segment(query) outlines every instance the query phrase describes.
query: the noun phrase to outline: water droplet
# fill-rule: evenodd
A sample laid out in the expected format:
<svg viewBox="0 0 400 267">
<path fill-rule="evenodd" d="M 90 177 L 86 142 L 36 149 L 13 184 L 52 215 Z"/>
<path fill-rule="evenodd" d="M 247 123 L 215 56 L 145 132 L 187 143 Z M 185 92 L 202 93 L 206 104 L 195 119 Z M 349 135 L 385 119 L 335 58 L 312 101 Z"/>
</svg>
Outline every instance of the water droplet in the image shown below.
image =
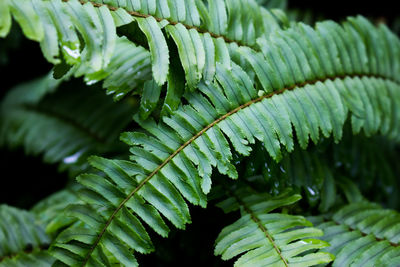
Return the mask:
<svg viewBox="0 0 400 267">
<path fill-rule="evenodd" d="M 126 76 L 128 76 L 132 74 L 133 74 L 133 69 L 128 69 L 125 73 Z M 137 74 L 138 73 L 135 74 L 136 76 Z M 137 72 L 139 73 L 141 72 Z"/>
<path fill-rule="evenodd" d="M 259 97 L 263 96 L 265 93 L 265 91 L 261 90 L 259 90 L 257 94 L 258 94 Z"/>
<path fill-rule="evenodd" d="M 94 84 L 98 82 L 98 80 L 89 80 L 85 82 L 87 83 L 86 84 L 89 86 Z"/>
<path fill-rule="evenodd" d="M 69 48 L 70 47 L 64 45 L 62 48 L 66 51 L 67 54 L 71 56 L 71 57 L 76 59 L 80 57 L 80 54 L 79 49 L 75 49 L 73 50 Z"/>
<path fill-rule="evenodd" d="M 82 153 L 82 151 L 78 151 L 78 152 L 63 159 L 63 162 L 66 164 L 72 164 L 76 162 L 77 162 L 77 161 Z"/>
<path fill-rule="evenodd" d="M 168 103 L 164 103 L 164 106 L 169 113 L 173 112 L 172 111 L 172 109 Z"/>
<path fill-rule="evenodd" d="M 312 196 L 316 195 L 316 193 L 311 187 L 307 187 L 307 189 L 311 196 L 312 194 Z"/>
<path fill-rule="evenodd" d="M 335 164 L 336 167 L 340 167 L 344 165 L 343 164 L 341 161 L 337 161 Z"/>
<path fill-rule="evenodd" d="M 283 172 L 281 173 L 286 173 L 285 169 L 280 165 L 280 170 Z"/>
<path fill-rule="evenodd" d="M 125 95 L 124 93 L 119 93 L 115 96 L 118 100 L 119 99 Z"/>
</svg>

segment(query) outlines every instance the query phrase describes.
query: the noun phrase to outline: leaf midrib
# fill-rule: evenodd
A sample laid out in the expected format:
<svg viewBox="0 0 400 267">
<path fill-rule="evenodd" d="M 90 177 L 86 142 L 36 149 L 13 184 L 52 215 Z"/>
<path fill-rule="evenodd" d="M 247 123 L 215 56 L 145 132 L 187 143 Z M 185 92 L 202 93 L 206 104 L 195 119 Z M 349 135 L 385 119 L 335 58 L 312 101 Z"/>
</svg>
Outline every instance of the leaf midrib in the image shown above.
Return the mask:
<svg viewBox="0 0 400 267">
<path fill-rule="evenodd" d="M 377 237 L 375 233 L 371 232 L 372 233 L 367 233 L 363 231 L 362 230 L 343 223 L 341 223 L 332 219 L 327 221 L 331 221 L 337 225 L 343 225 L 347 227 L 350 232 L 359 231 L 362 237 L 368 236 L 369 235 L 373 235 L 373 236 L 377 242 L 382 242 L 386 241 L 388 242 L 390 246 L 395 247 L 399 247 L 400 245 L 399 243 L 396 243 L 392 242 L 388 239 L 384 237 L 385 238 L 381 238 Z"/>
<path fill-rule="evenodd" d="M 79 132 L 86 136 L 90 139 L 95 141 L 97 145 L 98 144 L 107 144 L 109 141 L 93 132 L 91 129 L 86 127 L 78 122 L 67 116 L 61 113 L 54 110 L 49 110 L 44 107 L 45 106 L 38 105 L 24 104 L 20 107 L 27 111 L 33 112 L 43 116 L 46 116 L 54 119 L 66 125 L 68 125 L 75 129 Z"/>
<path fill-rule="evenodd" d="M 249 214 L 251 218 L 257 225 L 260 230 L 261 230 L 272 245 L 274 249 L 275 250 L 286 267 L 290 267 L 286 259 L 284 258 L 280 249 L 277 245 L 274 239 L 270 234 L 267 228 L 263 225 L 261 221 L 258 217 L 246 204 L 242 199 L 235 194 L 231 192 L 231 194 L 236 200 L 239 204 L 239 205 L 243 207 L 244 211 Z"/>
<path fill-rule="evenodd" d="M 239 106 L 217 119 L 215 121 L 208 125 L 195 135 L 183 144 L 172 154 L 166 159 L 152 172 L 143 180 L 137 186 L 120 204 L 114 211 L 106 223 L 95 242 L 88 253 L 83 262 L 82 266 L 85 266 L 90 257 L 90 256 L 99 243 L 106 230 L 113 220 L 116 215 L 122 208 L 129 199 L 133 196 L 150 180 L 167 164 L 178 154 L 186 147 L 189 145 L 199 137 L 203 135 L 206 131 L 213 127 L 220 122 L 241 110 L 248 107 L 253 104 L 257 103 L 267 98 L 271 98 L 275 95 L 281 94 L 287 91 L 290 91 L 296 88 L 301 88 L 307 85 L 313 85 L 319 82 L 325 82 L 328 80 L 342 79 L 349 78 L 363 78 L 363 77 L 380 79 L 385 80 L 389 80 L 395 83 L 400 85 L 400 83 L 396 81 L 381 75 L 365 74 L 353 74 L 351 75 L 339 75 L 332 77 L 328 77 L 324 79 L 319 79 L 312 81 L 295 84 L 289 87 L 281 89 L 259 97 Z"/>
<path fill-rule="evenodd" d="M 258 51 L 258 49 L 254 46 L 252 46 L 248 44 L 242 43 L 241 41 L 237 40 L 233 40 L 224 35 L 217 34 L 213 32 L 206 30 L 202 29 L 198 27 L 186 24 L 182 22 L 173 21 L 169 19 L 161 18 L 157 17 L 153 15 L 145 14 L 135 11 L 129 11 L 122 7 L 117 7 L 102 3 L 96 3 L 89 0 L 83 1 L 85 0 L 78 0 L 82 5 L 87 3 L 91 3 L 94 7 L 98 7 L 105 6 L 111 11 L 115 11 L 120 8 L 123 9 L 129 14 L 134 17 L 138 17 L 143 18 L 153 17 L 157 22 L 166 21 L 171 25 L 173 25 L 182 24 L 187 30 L 193 29 L 200 33 L 209 33 L 211 37 L 216 38 L 222 38 L 227 43 L 235 43 L 239 46 L 243 46 L 248 47 L 254 50 Z M 61 0 L 64 2 L 68 2 L 70 0 Z"/>
</svg>

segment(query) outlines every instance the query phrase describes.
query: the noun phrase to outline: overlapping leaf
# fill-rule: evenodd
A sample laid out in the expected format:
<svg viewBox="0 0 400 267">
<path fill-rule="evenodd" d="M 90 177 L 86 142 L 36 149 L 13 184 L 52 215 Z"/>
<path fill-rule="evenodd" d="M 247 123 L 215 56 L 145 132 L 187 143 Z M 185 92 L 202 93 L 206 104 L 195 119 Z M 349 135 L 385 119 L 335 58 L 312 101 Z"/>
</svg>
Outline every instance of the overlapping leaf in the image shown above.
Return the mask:
<svg viewBox="0 0 400 267">
<path fill-rule="evenodd" d="M 151 64 L 150 54 L 147 50 L 140 46 L 137 46 L 126 38 L 122 37 L 116 40 L 115 51 L 107 67 L 97 72 L 87 73 L 87 69 L 81 65 L 78 65 L 70 71 L 77 76 L 85 75 L 84 79 L 87 85 L 91 85 L 103 80 L 103 88 L 107 89 L 107 94 L 114 96 L 114 99 L 119 100 L 135 89 L 140 87 L 147 80 L 151 79 Z"/>
<path fill-rule="evenodd" d="M 51 240 L 45 233 L 42 225 L 38 224 L 34 215 L 26 211 L 15 208 L 5 205 L 0 205 L 0 267 L 27 266 L 51 266 L 55 260 L 46 250 L 49 245 Z"/>
<path fill-rule="evenodd" d="M 323 216 L 311 219 L 317 227 L 324 231 L 324 236 L 320 238 L 330 243 L 330 247 L 324 248 L 325 251 L 335 254 L 336 256 L 333 266 L 398 266 L 400 263 L 400 249 L 399 244 L 400 238 L 400 215 L 394 210 L 383 209 L 377 204 L 365 202 L 351 204 L 344 207 L 332 215 Z"/>
<path fill-rule="evenodd" d="M 82 88 L 81 84 L 70 83 L 60 87 L 61 81 L 45 75 L 45 77 L 23 84 L 10 91 L 0 107 L 0 145 L 14 148 L 22 146 L 28 154 L 43 155 L 45 163 L 61 163 L 60 168 L 69 170 L 71 175 L 75 175 L 88 168 L 86 161 L 87 156 L 93 154 L 123 154 L 127 152 L 125 147 L 121 146 L 118 141 L 119 133 L 129 124 L 134 108 L 126 102 L 115 103 L 102 92 L 93 88 Z"/>
<path fill-rule="evenodd" d="M 22 2 L 13 0 L 3 0 L 0 36 L 6 36 L 11 24 L 11 14 L 17 21 L 28 38 L 38 41 L 47 60 L 58 65 L 59 69 L 64 69 L 58 74 L 65 74 L 68 65 L 74 65 L 73 73 L 76 77 L 83 76 L 90 84 L 106 78 L 104 85 L 110 93 L 115 93 L 117 99 L 130 92 L 149 78 L 149 64 L 151 67 L 154 81 L 160 86 L 167 82 L 170 69 L 170 60 L 171 40 L 177 47 L 181 64 L 184 70 L 188 89 L 194 90 L 201 79 L 212 82 L 215 72 L 215 63 L 219 62 L 230 66 L 231 57 L 238 57 L 237 52 L 238 44 L 255 48 L 257 38 L 266 38 L 272 32 L 280 28 L 280 21 L 277 16 L 260 6 L 253 0 L 210 0 L 206 4 L 201 1 L 170 0 L 166 1 L 119 1 L 115 0 L 107 1 L 94 0 L 90 1 L 67 0 L 69 1 L 26 0 Z M 121 40 L 116 34 L 116 27 L 134 22 L 145 35 L 150 52 L 131 41 Z M 133 50 L 127 54 L 121 54 L 127 45 Z M 118 75 L 113 75 L 113 71 L 118 71 Z"/>
<path fill-rule="evenodd" d="M 116 27 L 133 21 L 130 15 L 117 11 L 111 11 L 106 5 L 96 6 L 90 3 L 84 4 L 76 0 L 66 1 L 29 0 L 17 1 L 1 1 L 6 7 L 2 8 L 5 20 L 1 24 L 4 32 L 2 36 L 6 36 L 10 26 L 6 16 L 10 17 L 10 10 L 12 15 L 19 24 L 27 37 L 40 43 L 43 53 L 47 60 L 56 65 L 56 76 L 64 76 L 72 65 L 73 70 L 69 71 L 69 75 L 73 74 L 77 77 L 84 76 L 87 83 L 91 84 L 105 79 L 104 86 L 110 94 L 114 93 L 116 98 L 119 99 L 128 92 L 130 92 L 150 77 L 150 55 L 148 51 L 125 38 L 119 38 L 116 33 Z"/>
<path fill-rule="evenodd" d="M 45 231 L 52 239 L 63 229 L 77 220 L 72 217 L 68 217 L 65 213 L 66 208 L 68 205 L 75 204 L 83 203 L 78 197 L 77 191 L 82 188 L 78 183 L 73 183 L 68 185 L 66 189 L 61 190 L 43 199 L 37 203 L 36 202 L 35 206 L 29 211 L 34 214 L 37 222 L 44 226 Z"/>
<path fill-rule="evenodd" d="M 60 235 L 53 251 L 57 258 L 67 264 L 96 265 L 100 258 L 106 266 L 116 261 L 126 264 L 136 262 L 131 252 L 150 253 L 153 248 L 143 222 L 164 237 L 168 232 L 163 216 L 177 227 L 182 229 L 190 220 L 186 200 L 193 204 L 206 206 L 206 195 L 210 191 L 212 170 L 215 166 L 220 172 L 236 179 L 237 173 L 232 162 L 232 149 L 245 156 L 249 154 L 256 139 L 262 142 L 270 155 L 276 160 L 281 160 L 283 147 L 290 152 L 294 147 L 292 124 L 301 147 L 307 146 L 310 137 L 316 143 L 320 138 L 320 130 L 326 138 L 332 134 L 336 141 L 341 139 L 343 125 L 350 113 L 354 133 L 363 129 L 367 135 L 382 133 L 398 141 L 400 136 L 399 121 L 400 89 L 398 73 L 400 44 L 398 39 L 383 26 L 376 28 L 361 17 L 349 19 L 342 27 L 332 22 L 320 23 L 315 30 L 302 24 L 286 31 L 277 32 L 267 43 L 261 41 L 262 54 L 243 47 L 239 49 L 254 70 L 256 77 L 255 82 L 237 65 L 232 62 L 230 68 L 222 64 L 216 64 L 216 79 L 212 82 L 200 82 L 199 87 L 200 92 L 186 93 L 188 103 L 158 124 L 150 119 L 144 121 L 138 116 L 134 117 L 146 132 L 131 132 L 122 135 L 122 139 L 131 146 L 131 161 L 108 160 L 100 158 L 91 158 L 91 164 L 108 175 L 106 179 L 94 174 L 82 175 L 78 179 L 88 190 L 83 193 L 88 205 L 71 207 L 70 212 L 88 226 L 76 225 Z"/>
<path fill-rule="evenodd" d="M 246 177 L 257 184 L 257 188 L 262 188 L 270 193 L 280 192 L 287 187 L 291 187 L 301 192 L 310 207 L 317 207 L 321 212 L 326 212 L 336 205 L 346 200 L 350 202 L 358 201 L 363 198 L 359 192 L 370 195 L 369 199 L 375 201 L 382 201 L 392 208 L 397 208 L 400 204 L 397 195 L 397 187 L 400 170 L 397 166 L 398 153 L 396 149 L 396 144 L 381 136 L 376 136 L 367 138 L 362 135 L 353 136 L 350 129 L 346 127 L 344 131 L 345 135 L 339 144 L 333 144 L 332 138 L 321 140 L 317 145 L 308 147 L 307 150 L 303 150 L 296 144 L 293 153 L 284 153 L 281 162 L 273 162 L 263 146 L 259 145 L 255 146 L 249 157 L 237 159 L 239 176 Z"/>
<path fill-rule="evenodd" d="M 26 211 L 5 205 L 0 205 L 0 267 L 7 267 L 34 266 L 51 267 L 55 260 L 48 251 L 49 246 L 54 237 L 60 230 L 73 223 L 76 219 L 66 216 L 63 212 L 67 206 L 71 204 L 82 203 L 77 197 L 76 192 L 80 187 L 77 183 L 68 188 L 54 194 L 37 203 L 30 211 Z"/>
<path fill-rule="evenodd" d="M 225 212 L 231 212 L 240 209 L 241 213 L 241 218 L 232 224 L 224 228 L 219 235 L 216 241 L 215 254 L 221 256 L 224 261 L 241 255 L 235 262 L 235 266 L 311 266 L 329 262 L 333 260 L 334 256 L 325 252 L 319 252 L 318 249 L 327 247 L 329 244 L 316 238 L 323 234 L 321 230 L 312 227 L 311 223 L 301 216 L 297 216 L 276 212 L 270 213 L 277 209 L 297 202 L 302 197 L 299 195 L 286 193 L 276 197 L 272 197 L 267 194 L 263 194 L 257 193 L 243 186 L 242 188 L 231 193 L 232 196 L 218 204 Z"/>
</svg>

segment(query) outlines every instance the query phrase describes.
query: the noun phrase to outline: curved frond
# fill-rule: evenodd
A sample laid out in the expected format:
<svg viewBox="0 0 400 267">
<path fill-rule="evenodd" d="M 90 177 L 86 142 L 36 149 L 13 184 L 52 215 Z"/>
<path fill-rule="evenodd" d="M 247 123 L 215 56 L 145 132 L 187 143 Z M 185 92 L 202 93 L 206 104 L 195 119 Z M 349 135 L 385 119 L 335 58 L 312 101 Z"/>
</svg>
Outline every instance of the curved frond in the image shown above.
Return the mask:
<svg viewBox="0 0 400 267">
<path fill-rule="evenodd" d="M 0 267 L 25 266 L 51 266 L 55 259 L 46 251 L 49 245 L 51 240 L 45 233 L 42 225 L 38 224 L 34 215 L 26 211 L 21 210 L 5 205 L 0 205 Z"/>
<path fill-rule="evenodd" d="M 169 53 L 172 48 L 171 43 L 175 43 L 184 72 L 188 89 L 193 91 L 201 80 L 213 81 L 216 61 L 230 66 L 231 58 L 238 57 L 237 52 L 239 46 L 245 46 L 257 50 L 256 38 L 268 38 L 271 33 L 280 28 L 282 13 L 278 16 L 257 4 L 254 0 L 211 0 L 206 2 L 193 0 L 189 1 L 176 0 L 143 2 L 134 0 L 123 1 L 81 0 L 58 0 L 54 1 L 40 0 L 4 0 L 0 25 L 0 36 L 5 36 L 10 28 L 11 16 L 19 23 L 24 33 L 28 38 L 40 42 L 43 53 L 48 61 L 63 66 L 67 64 L 75 66 L 73 72 L 76 77 L 84 76 L 88 83 L 93 83 L 108 77 L 104 86 L 118 98 L 131 91 L 144 80 L 148 79 L 149 64 L 151 67 L 154 81 L 160 86 L 167 82 L 170 69 Z M 142 61 L 133 61 L 129 55 L 121 55 L 121 41 L 117 34 L 116 28 L 133 22 L 145 36 L 150 53 L 130 40 L 129 42 L 135 49 L 128 54 L 142 57 Z M 122 62 L 125 70 L 135 75 L 129 78 L 111 74 L 117 66 L 121 67 Z M 118 89 L 122 82 L 129 88 Z M 110 86 L 118 88 L 113 90 Z"/>
<path fill-rule="evenodd" d="M 393 210 L 383 209 L 377 204 L 364 202 L 347 205 L 332 215 L 322 216 L 318 218 L 311 218 L 315 223 L 316 227 L 324 231 L 324 236 L 320 238 L 330 243 L 330 247 L 324 248 L 324 250 L 337 256 L 332 266 L 396 266 L 400 264 L 400 249 L 399 245 L 400 237 L 400 217 L 399 213 Z"/>
<path fill-rule="evenodd" d="M 271 213 L 272 211 L 297 202 L 302 196 L 294 194 L 283 194 L 279 196 L 272 197 L 267 194 L 260 194 L 253 191 L 243 188 L 232 193 L 231 197 L 218 204 L 225 212 L 229 212 L 240 209 L 241 213 L 241 218 L 237 221 L 223 229 L 216 240 L 215 254 L 220 256 L 225 260 L 231 259 L 239 255 L 242 255 L 235 261 L 235 266 L 311 266 L 332 261 L 334 256 L 328 253 L 317 251 L 320 249 L 329 246 L 329 244 L 316 238 L 323 234 L 321 230 L 312 227 L 311 223 L 301 216 L 296 216 L 277 212 Z"/>
<path fill-rule="evenodd" d="M 3 146 L 7 145 L 13 148 L 22 146 L 28 154 L 43 155 L 44 161 L 50 163 L 60 163 L 61 169 L 68 169 L 72 175 L 88 169 L 86 161 L 87 156 L 93 154 L 112 154 L 116 155 L 126 153 L 126 149 L 117 142 L 119 134 L 128 124 L 134 108 L 125 102 L 116 104 L 102 92 L 91 88 L 84 88 L 79 84 L 66 83 L 65 86 L 60 86 L 60 81 L 55 80 L 51 77 L 47 76 L 21 85 L 10 91 L 0 106 L 0 144 Z"/>
<path fill-rule="evenodd" d="M 310 137 L 316 143 L 320 138 L 320 130 L 326 138 L 332 134 L 336 141 L 341 139 L 344 122 L 350 114 L 354 134 L 363 129 L 367 135 L 382 133 L 396 140 L 400 139 L 399 121 L 400 89 L 398 73 L 400 44 L 399 40 L 383 26 L 376 28 L 360 17 L 349 19 L 342 27 L 332 22 L 318 24 L 316 30 L 302 24 L 272 36 L 270 43 L 262 44 L 263 55 L 243 47 L 239 50 L 248 60 L 255 72 L 257 80 L 254 85 L 246 73 L 233 62 L 230 68 L 217 63 L 215 80 L 211 83 L 201 82 L 198 89 L 202 92 L 186 93 L 188 103 L 158 124 L 150 119 L 145 121 L 136 116 L 136 120 L 149 133 L 133 132 L 123 134 L 122 139 L 131 146 L 131 161 L 120 161 L 92 158 L 91 162 L 97 168 L 107 174 L 107 179 L 91 174 L 79 176 L 78 181 L 89 189 L 84 195 L 89 205 L 71 207 L 71 213 L 90 226 L 90 239 L 79 235 L 60 238 L 60 242 L 55 244 L 55 255 L 67 264 L 78 263 L 84 265 L 95 260 L 94 255 L 107 255 L 112 252 L 116 259 L 125 262 L 133 257 L 129 251 L 133 250 L 145 253 L 151 252 L 153 247 L 140 218 L 158 233 L 165 236 L 167 231 L 161 214 L 180 229 L 191 220 L 184 197 L 192 204 L 206 206 L 206 194 L 210 191 L 212 170 L 215 166 L 221 173 L 237 179 L 237 173 L 232 162 L 232 149 L 245 156 L 249 154 L 256 139 L 262 142 L 269 154 L 276 160 L 281 160 L 283 147 L 290 152 L 294 149 L 293 124 L 301 147 L 307 146 Z M 333 42 L 326 31 L 339 36 Z M 386 49 L 375 46 L 375 42 L 384 42 Z M 144 216 L 143 206 L 150 210 Z M 72 241 L 78 239 L 79 245 Z"/>
</svg>

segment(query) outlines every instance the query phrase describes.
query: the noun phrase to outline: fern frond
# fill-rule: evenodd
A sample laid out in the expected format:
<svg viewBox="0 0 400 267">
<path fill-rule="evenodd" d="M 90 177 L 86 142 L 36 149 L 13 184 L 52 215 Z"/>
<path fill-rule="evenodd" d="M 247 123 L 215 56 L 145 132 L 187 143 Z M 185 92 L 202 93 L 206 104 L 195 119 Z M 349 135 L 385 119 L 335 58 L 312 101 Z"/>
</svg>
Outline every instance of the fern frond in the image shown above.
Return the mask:
<svg viewBox="0 0 400 267">
<path fill-rule="evenodd" d="M 297 145 L 292 153 L 285 153 L 280 163 L 274 162 L 262 146 L 255 146 L 249 157 L 242 159 L 238 167 L 239 177 L 247 177 L 245 180 L 252 184 L 252 188 L 258 188 L 274 195 L 288 187 L 293 188 L 295 191 L 303 194 L 307 203 L 311 207 L 317 206 L 321 212 L 326 212 L 341 199 L 339 193 L 348 194 L 350 189 L 354 188 L 355 184 L 345 178 L 346 173 L 342 173 L 333 166 L 332 160 L 329 156 L 333 151 L 329 148 L 320 148 L 327 144 L 322 141 L 317 148 L 314 147 L 303 150 Z M 349 143 L 343 141 L 335 146 L 345 146 Z M 349 185 L 344 188 L 337 188 L 343 183 L 347 183 Z M 354 193 L 353 198 L 358 197 Z"/>
<path fill-rule="evenodd" d="M 399 79 L 397 75 L 400 41 L 383 26 L 377 29 L 362 18 L 352 18 L 341 27 L 331 22 L 318 24 L 316 31 L 304 25 L 275 34 L 270 44 L 263 45 L 264 56 L 246 48 L 239 48 L 254 68 L 258 81 L 254 85 L 246 73 L 233 62 L 230 68 L 217 63 L 215 82 L 211 83 L 199 83 L 199 92 L 187 93 L 186 98 L 189 104 L 181 107 L 170 117 L 165 117 L 158 125 L 150 119 L 143 122 L 137 115 L 136 120 L 149 134 L 134 132 L 123 134 L 122 139 L 131 146 L 131 161 L 121 161 L 92 158 L 91 163 L 97 168 L 107 174 L 107 178 L 91 174 L 79 176 L 78 181 L 88 189 L 84 196 L 89 205 L 71 207 L 71 213 L 88 225 L 91 229 L 77 228 L 78 233 L 85 231 L 91 238 L 85 238 L 78 234 L 71 237 L 72 230 L 67 232 L 68 239 L 61 233 L 59 242 L 54 245 L 56 257 L 68 264 L 88 264 L 95 260 L 94 255 L 108 255 L 111 251 L 116 259 L 123 262 L 134 261 L 131 250 L 147 253 L 152 251 L 153 247 L 140 218 L 158 233 L 165 237 L 168 231 L 160 213 L 180 229 L 191 220 L 184 197 L 192 204 L 206 206 L 206 194 L 210 191 L 212 170 L 215 166 L 221 173 L 237 179 L 237 173 L 233 164 L 230 144 L 240 154 L 248 156 L 256 139 L 262 142 L 270 155 L 276 160 L 282 159 L 281 145 L 291 152 L 294 147 L 292 123 L 296 131 L 300 145 L 306 147 L 309 137 L 316 143 L 319 139 L 319 130 L 327 137 L 332 133 L 336 141 L 341 139 L 343 125 L 350 111 L 355 134 L 362 129 L 369 135 L 380 132 L 396 140 L 400 138 L 399 120 L 400 90 Z M 324 30 L 351 38 L 337 38 L 341 41 L 332 41 L 330 35 L 324 34 Z M 383 50 L 373 44 L 378 41 L 387 44 L 387 49 Z M 351 62 L 343 54 L 349 54 Z"/>
<path fill-rule="evenodd" d="M 365 195 L 369 195 L 369 200 L 377 202 L 383 202 L 392 208 L 397 208 L 399 204 L 398 191 L 398 178 L 400 174 L 400 169 L 397 165 L 398 152 L 394 143 L 381 136 L 376 136 L 367 138 L 362 135 L 353 136 L 350 129 L 346 127 L 344 131 L 344 135 L 340 143 L 334 144 L 332 138 L 321 140 L 317 145 L 308 147 L 307 150 L 302 150 L 297 144 L 292 153 L 284 153 L 281 162 L 273 162 L 270 156 L 262 145 L 255 145 L 249 157 L 236 159 L 236 163 L 240 177 L 248 177 L 247 180 L 256 183 L 255 188 L 263 188 L 267 193 L 275 194 L 285 188 L 290 187 L 301 192 L 308 204 L 312 207 L 318 207 L 320 212 L 326 212 L 336 205 L 350 202 L 359 201 L 363 198 L 359 191 Z"/>
<path fill-rule="evenodd" d="M 400 204 L 399 197 L 399 182 L 398 178 L 400 174 L 400 169 L 397 163 L 399 152 L 396 143 L 391 142 L 384 137 L 366 138 L 358 135 L 358 138 L 347 138 L 344 144 L 333 148 L 333 156 L 332 161 L 336 162 L 337 168 L 356 184 L 359 189 L 365 195 L 369 195 L 369 200 L 375 202 L 384 203 L 391 208 L 398 209 Z M 341 191 L 344 189 L 341 186 Z"/>
<path fill-rule="evenodd" d="M 70 76 L 72 74 L 76 77 L 84 76 L 84 79 L 87 85 L 91 85 L 103 81 L 103 86 L 107 91 L 107 95 L 113 95 L 115 100 L 120 100 L 128 94 L 142 85 L 147 80 L 151 79 L 151 60 L 149 51 L 140 46 L 135 45 L 125 37 L 121 37 L 116 39 L 115 50 L 112 56 L 109 64 L 102 70 L 95 72 L 88 72 L 84 65 L 77 65 L 69 72 Z"/>
<path fill-rule="evenodd" d="M 32 0 L 15 1 L 11 0 L 2 0 L 2 4 L 8 7 L 3 9 L 9 17 L 11 12 L 13 18 L 18 22 L 26 36 L 31 39 L 40 42 L 43 54 L 47 60 L 57 66 L 68 70 L 73 65 L 73 69 L 69 73 L 76 77 L 85 76 L 85 80 L 90 85 L 100 80 L 107 79 L 104 83 L 110 94 L 115 92 L 117 100 L 128 92 L 132 91 L 136 86 L 149 78 L 150 58 L 150 53 L 142 47 L 138 46 L 124 38 L 117 37 L 116 27 L 132 22 L 132 18 L 121 12 L 111 12 L 106 6 L 96 7 L 91 4 L 82 4 L 76 0 L 65 2 L 61 0 L 54 1 Z M 65 75 L 66 70 L 56 73 L 59 77 Z M 9 29 L 8 23 L 0 26 Z"/>
<path fill-rule="evenodd" d="M 393 210 L 383 209 L 377 204 L 366 202 L 361 202 L 348 205 L 344 207 L 332 215 L 323 216 L 311 219 L 317 227 L 324 231 L 324 236 L 320 238 L 330 243 L 330 247 L 324 248 L 324 250 L 337 256 L 332 266 L 398 266 L 400 263 L 400 249 L 399 245 L 400 237 L 400 217 L 399 213 Z"/>
<path fill-rule="evenodd" d="M 104 74 L 109 72 L 108 67 L 116 58 L 121 59 L 117 54 L 119 49 L 116 27 L 134 22 L 146 37 L 150 53 L 153 79 L 160 87 L 167 81 L 170 68 L 169 52 L 172 48 L 168 41 L 173 41 L 177 47 L 181 65 L 184 69 L 188 89 L 193 91 L 201 80 L 212 81 L 215 71 L 215 63 L 219 62 L 230 66 L 231 58 L 238 57 L 237 52 L 238 46 L 246 46 L 252 49 L 257 49 L 256 38 L 268 38 L 270 33 L 280 28 L 280 19 L 271 12 L 261 7 L 253 0 L 211 0 L 206 3 L 196 0 L 187 1 L 177 0 L 143 2 L 134 0 L 124 1 L 105 1 L 99 0 L 85 1 L 71 0 L 63 1 L 25 0 L 18 2 L 14 0 L 3 0 L 4 18 L 1 22 L 2 36 L 6 35 L 10 22 L 10 12 L 18 22 L 27 37 L 40 42 L 45 56 L 51 63 L 75 65 L 75 76 L 85 76 L 89 84 L 104 78 Z M 117 98 L 134 89 L 136 77 L 132 77 L 133 81 L 124 81 L 130 85 L 129 89 L 119 90 Z M 130 70 L 133 71 L 139 67 L 147 69 L 149 62 L 147 61 L 139 62 Z M 109 83 L 122 82 L 111 75 L 108 75 Z M 135 70 L 140 74 L 140 79 L 147 78 L 147 72 Z M 128 56 L 123 56 L 124 61 L 131 61 Z M 103 77 L 95 74 L 101 72 Z"/>
<path fill-rule="evenodd" d="M 46 251 L 49 245 L 51 240 L 45 233 L 42 225 L 38 224 L 34 215 L 26 211 L 15 208 L 5 205 L 0 205 L 0 267 L 23 266 L 51 266 L 55 259 Z"/>
<path fill-rule="evenodd" d="M 297 202 L 302 196 L 294 194 L 283 194 L 279 196 L 272 197 L 267 194 L 260 194 L 253 191 L 242 188 L 232 193 L 231 197 L 218 204 L 225 212 L 229 212 L 240 209 L 241 213 L 241 218 L 231 225 L 224 228 L 219 235 L 216 241 L 215 254 L 220 256 L 225 260 L 231 259 L 239 255 L 242 255 L 235 261 L 235 266 L 311 266 L 329 262 L 333 260 L 334 256 L 328 253 L 316 251 L 317 250 L 329 246 L 329 244 L 316 238 L 323 234 L 318 228 L 311 228 L 312 224 L 303 217 L 280 213 L 279 212 L 271 213 L 274 210 Z"/>
<path fill-rule="evenodd" d="M 60 168 L 69 170 L 71 175 L 78 173 L 88 168 L 86 161 L 87 156 L 93 154 L 105 155 L 109 153 L 117 155 L 123 153 L 127 150 L 117 142 L 119 134 L 128 124 L 134 108 L 126 102 L 117 104 L 101 92 L 92 88 L 83 88 L 78 84 L 66 83 L 65 86 L 60 86 L 60 81 L 56 81 L 51 77 L 47 76 L 19 86 L 10 92 L 1 104 L 0 115 L 1 120 L 0 127 L 0 145 L 14 148 L 22 146 L 28 154 L 43 155 L 44 161 L 50 163 L 60 163 Z"/>
<path fill-rule="evenodd" d="M 32 213 L 36 216 L 37 220 L 41 225 L 45 226 L 45 231 L 52 239 L 63 229 L 70 225 L 76 221 L 76 219 L 72 217 L 68 217 L 64 212 L 68 205 L 77 204 L 84 204 L 78 197 L 78 192 L 81 188 L 78 183 L 73 183 L 66 188 L 53 194 L 38 202 L 30 211 Z"/>
</svg>

